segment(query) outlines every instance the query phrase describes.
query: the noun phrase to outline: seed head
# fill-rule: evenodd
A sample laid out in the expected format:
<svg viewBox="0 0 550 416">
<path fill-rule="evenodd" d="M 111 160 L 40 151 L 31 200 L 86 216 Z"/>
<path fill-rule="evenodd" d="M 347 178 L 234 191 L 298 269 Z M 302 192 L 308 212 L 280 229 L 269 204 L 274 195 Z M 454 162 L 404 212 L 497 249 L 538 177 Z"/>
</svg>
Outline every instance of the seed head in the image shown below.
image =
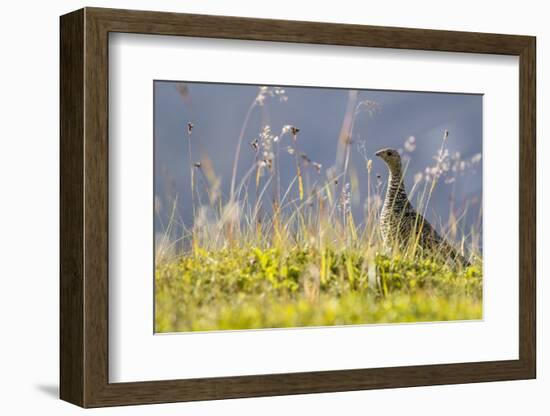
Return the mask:
<svg viewBox="0 0 550 416">
<path fill-rule="evenodd" d="M 271 171 L 272 167 L 272 159 L 264 159 L 263 162 L 264 162 L 264 166 L 267 166 Z"/>
<path fill-rule="evenodd" d="M 474 164 L 480 162 L 482 157 L 481 154 L 482 153 L 478 153 L 473 156 L 472 157 L 470 161 Z"/>
<path fill-rule="evenodd" d="M 281 132 L 281 136 L 285 135 L 286 134 L 290 133 L 292 126 L 287 124 L 283 126 Z"/>
<path fill-rule="evenodd" d="M 189 89 L 187 84 L 183 83 L 178 83 L 176 86 L 176 88 L 178 92 L 181 96 L 185 98 L 186 97 L 189 95 Z"/>
<path fill-rule="evenodd" d="M 259 143 L 258 139 L 254 139 L 250 144 L 253 149 L 257 152 L 259 149 Z"/>
<path fill-rule="evenodd" d="M 284 89 L 280 87 L 276 87 L 260 86 L 255 101 L 259 106 L 263 106 L 267 98 L 277 98 L 281 102 L 287 102 L 288 98 Z"/>
<path fill-rule="evenodd" d="M 409 138 L 405 141 L 404 146 L 405 151 L 411 153 L 415 150 L 416 146 L 416 140 L 414 136 L 409 136 Z"/>
<path fill-rule="evenodd" d="M 349 183 L 345 183 L 343 186 L 340 196 L 338 206 L 337 206 L 340 211 L 345 214 L 349 214 L 351 207 L 351 188 Z"/>
</svg>

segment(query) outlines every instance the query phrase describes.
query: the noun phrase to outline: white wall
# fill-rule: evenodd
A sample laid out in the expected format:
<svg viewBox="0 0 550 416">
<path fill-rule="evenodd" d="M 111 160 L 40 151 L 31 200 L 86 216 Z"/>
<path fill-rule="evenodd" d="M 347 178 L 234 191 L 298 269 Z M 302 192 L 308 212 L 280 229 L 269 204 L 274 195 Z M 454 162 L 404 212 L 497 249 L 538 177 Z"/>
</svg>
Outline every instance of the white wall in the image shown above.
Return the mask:
<svg viewBox="0 0 550 416">
<path fill-rule="evenodd" d="M 0 345 L 0 408 L 3 414 L 70 414 L 83 412 L 76 407 L 57 400 L 58 366 L 58 16 L 83 6 L 96 6 L 321 21 L 537 35 L 538 39 L 538 84 L 539 235 L 538 309 L 539 351 L 538 380 L 346 393 L 149 406 L 88 411 L 87 414 L 244 414 L 372 414 L 453 415 L 476 414 L 518 414 L 543 415 L 549 412 L 550 365 L 543 351 L 549 334 L 541 329 L 549 311 L 542 303 L 550 300 L 550 294 L 544 282 L 543 262 L 548 269 L 548 260 L 543 258 L 543 243 L 548 243 L 550 230 L 547 222 L 542 223 L 542 212 L 549 209 L 548 192 L 542 195 L 542 184 L 550 171 L 541 167 L 544 161 L 550 162 L 550 146 L 543 141 L 544 102 L 550 99 L 545 62 L 550 53 L 550 28 L 543 2 L 532 0 L 514 1 L 416 1 L 372 2 L 348 0 L 299 2 L 294 0 L 260 1 L 232 0 L 224 3 L 212 0 L 174 1 L 162 0 L 88 1 L 53 0 L 46 2 L 21 1 L 4 3 L 1 15 L 0 95 L 2 106 L 0 121 L 0 171 L 2 198 L 0 206 L 0 257 L 2 261 L 0 307 L 2 338 Z"/>
</svg>

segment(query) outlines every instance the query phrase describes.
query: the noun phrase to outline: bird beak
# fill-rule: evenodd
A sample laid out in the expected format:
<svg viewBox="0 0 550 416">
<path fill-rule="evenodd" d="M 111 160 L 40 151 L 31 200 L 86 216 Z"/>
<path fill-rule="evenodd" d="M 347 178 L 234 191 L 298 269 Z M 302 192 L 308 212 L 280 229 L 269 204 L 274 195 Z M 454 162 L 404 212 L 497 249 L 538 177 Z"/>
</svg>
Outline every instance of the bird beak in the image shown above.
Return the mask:
<svg viewBox="0 0 550 416">
<path fill-rule="evenodd" d="M 376 156 L 381 157 L 381 156 L 383 152 L 384 151 L 380 150 L 375 153 Z"/>
</svg>

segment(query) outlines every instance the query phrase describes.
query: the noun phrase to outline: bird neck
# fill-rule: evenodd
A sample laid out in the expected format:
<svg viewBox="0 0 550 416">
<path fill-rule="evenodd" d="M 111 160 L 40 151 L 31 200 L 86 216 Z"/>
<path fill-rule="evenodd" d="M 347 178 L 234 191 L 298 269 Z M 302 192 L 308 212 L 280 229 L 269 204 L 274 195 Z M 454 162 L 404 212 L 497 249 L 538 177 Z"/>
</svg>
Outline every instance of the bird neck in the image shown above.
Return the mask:
<svg viewBox="0 0 550 416">
<path fill-rule="evenodd" d="M 401 169 L 395 167 L 390 169 L 387 192 L 386 195 L 386 202 L 392 204 L 404 202 L 409 201 L 404 187 L 404 179 L 402 174 Z"/>
</svg>

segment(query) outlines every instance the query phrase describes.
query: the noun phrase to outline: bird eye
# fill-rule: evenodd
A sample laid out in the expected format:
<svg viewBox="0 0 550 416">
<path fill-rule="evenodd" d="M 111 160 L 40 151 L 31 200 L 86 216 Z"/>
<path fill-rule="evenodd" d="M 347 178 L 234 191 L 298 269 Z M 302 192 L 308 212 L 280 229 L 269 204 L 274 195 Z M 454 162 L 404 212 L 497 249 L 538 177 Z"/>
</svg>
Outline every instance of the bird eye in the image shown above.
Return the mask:
<svg viewBox="0 0 550 416">
<path fill-rule="evenodd" d="M 388 151 L 386 152 L 387 156 L 391 156 L 392 154 L 392 152 L 390 151 Z"/>
</svg>

